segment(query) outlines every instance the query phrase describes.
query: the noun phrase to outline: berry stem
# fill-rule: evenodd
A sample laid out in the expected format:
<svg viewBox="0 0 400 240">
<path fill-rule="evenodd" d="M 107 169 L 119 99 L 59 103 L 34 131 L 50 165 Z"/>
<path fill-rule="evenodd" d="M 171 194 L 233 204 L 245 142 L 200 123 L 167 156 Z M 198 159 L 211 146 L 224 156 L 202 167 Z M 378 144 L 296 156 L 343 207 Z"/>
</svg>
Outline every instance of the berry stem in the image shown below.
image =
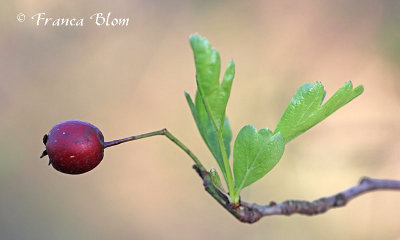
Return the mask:
<svg viewBox="0 0 400 240">
<path fill-rule="evenodd" d="M 122 143 L 149 137 L 159 135 L 166 135 L 163 133 L 164 129 L 161 130 L 152 132 L 138 135 L 125 138 L 112 141 L 104 143 L 104 148 L 105 148 L 121 144 Z"/>
<path fill-rule="evenodd" d="M 207 171 L 205 168 L 191 150 L 187 147 L 179 140 L 174 136 L 166 129 L 165 128 L 160 130 L 147 133 L 129 137 L 117 140 L 106 142 L 104 144 L 104 148 L 105 148 L 117 145 L 123 143 L 131 141 L 140 139 L 159 135 L 163 135 L 165 136 L 174 143 L 180 148 L 187 153 L 192 160 L 193 160 L 200 171 Z"/>
</svg>

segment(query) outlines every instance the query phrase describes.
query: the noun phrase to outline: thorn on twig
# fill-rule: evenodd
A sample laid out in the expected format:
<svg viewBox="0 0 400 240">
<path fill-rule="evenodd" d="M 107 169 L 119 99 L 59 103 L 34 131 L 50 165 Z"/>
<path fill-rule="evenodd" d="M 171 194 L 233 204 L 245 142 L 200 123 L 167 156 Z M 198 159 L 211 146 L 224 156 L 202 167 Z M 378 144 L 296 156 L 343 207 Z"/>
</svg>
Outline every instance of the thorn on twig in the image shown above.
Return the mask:
<svg viewBox="0 0 400 240">
<path fill-rule="evenodd" d="M 371 182 L 371 178 L 367 177 L 362 177 L 360 181 L 360 184 L 369 183 Z"/>
</svg>

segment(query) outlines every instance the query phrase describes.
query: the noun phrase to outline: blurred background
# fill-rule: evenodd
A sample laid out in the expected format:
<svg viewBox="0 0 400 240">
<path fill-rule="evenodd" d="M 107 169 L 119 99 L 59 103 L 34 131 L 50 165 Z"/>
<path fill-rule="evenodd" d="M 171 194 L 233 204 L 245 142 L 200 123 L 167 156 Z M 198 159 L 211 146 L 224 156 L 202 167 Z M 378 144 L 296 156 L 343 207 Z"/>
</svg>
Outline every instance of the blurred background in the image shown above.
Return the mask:
<svg viewBox="0 0 400 240">
<path fill-rule="evenodd" d="M 72 119 L 88 121 L 100 128 L 107 141 L 160 129 L 166 127 L 195 152 L 207 168 L 217 166 L 198 133 L 183 94 L 186 90 L 193 96 L 195 92 L 195 70 L 188 38 L 190 34 L 198 32 L 207 38 L 220 52 L 224 69 L 229 60 L 235 59 L 237 72 L 227 110 L 234 136 L 246 124 L 273 129 L 297 88 L 303 83 L 322 81 L 329 97 L 346 81 L 365 85 L 364 94 L 303 135 L 288 144 L 281 162 L 263 179 L 243 191 L 242 199 L 251 202 L 265 203 L 290 199 L 312 200 L 335 193 L 356 184 L 362 176 L 400 179 L 400 30 L 400 1 L 394 1 L 199 1 L 127 1 L 62 1 L 2 0 L 0 7 L 0 239 L 245 239 L 396 239 L 400 237 L 400 194 L 396 192 L 374 192 L 355 199 L 343 208 L 332 210 L 320 216 L 282 216 L 268 217 L 253 225 L 239 223 L 214 201 L 203 189 L 201 180 L 191 168 L 192 160 L 164 137 L 155 137 L 121 145 L 106 150 L 103 162 L 91 172 L 76 176 L 62 174 L 47 166 L 48 158 L 38 159 L 44 149 L 42 138 L 57 122 Z M 52 18 L 85 18 L 84 27 L 37 26 L 29 17 L 41 12 Z M 130 18 L 128 27 L 97 27 L 89 18 L 93 13 L 111 13 L 111 17 Z M 17 13 L 26 13 L 26 21 L 21 23 L 16 20 Z"/>
</svg>

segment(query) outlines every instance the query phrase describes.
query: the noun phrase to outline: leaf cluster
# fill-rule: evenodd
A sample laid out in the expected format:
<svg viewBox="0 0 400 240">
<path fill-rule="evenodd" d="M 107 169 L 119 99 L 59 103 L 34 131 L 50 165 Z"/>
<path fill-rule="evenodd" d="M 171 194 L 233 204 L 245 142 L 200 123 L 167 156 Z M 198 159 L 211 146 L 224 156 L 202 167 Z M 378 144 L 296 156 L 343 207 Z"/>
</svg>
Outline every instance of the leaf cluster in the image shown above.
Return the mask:
<svg viewBox="0 0 400 240">
<path fill-rule="evenodd" d="M 197 89 L 194 102 L 189 94 L 185 92 L 185 96 L 200 134 L 208 148 L 216 160 L 228 187 L 230 202 L 238 204 L 241 190 L 262 178 L 277 164 L 283 155 L 286 143 L 308 130 L 326 118 L 334 112 L 358 96 L 363 92 L 363 85 L 353 88 L 352 82 L 346 82 L 326 103 L 322 104 L 326 93 L 323 86 L 320 82 L 303 84 L 296 92 L 283 114 L 274 131 L 264 128 L 257 130 L 255 126 L 249 125 L 243 127 L 237 135 L 233 148 L 233 174 L 229 162 L 231 150 L 232 133 L 226 113 L 226 107 L 228 102 L 235 73 L 235 62 L 230 61 L 220 82 L 221 59 L 218 51 L 211 47 L 207 39 L 196 34 L 189 37 L 194 56 L 196 71 L 196 77 Z M 211 174 L 214 185 L 223 191 L 223 186 L 216 170 L 211 168 Z"/>
</svg>

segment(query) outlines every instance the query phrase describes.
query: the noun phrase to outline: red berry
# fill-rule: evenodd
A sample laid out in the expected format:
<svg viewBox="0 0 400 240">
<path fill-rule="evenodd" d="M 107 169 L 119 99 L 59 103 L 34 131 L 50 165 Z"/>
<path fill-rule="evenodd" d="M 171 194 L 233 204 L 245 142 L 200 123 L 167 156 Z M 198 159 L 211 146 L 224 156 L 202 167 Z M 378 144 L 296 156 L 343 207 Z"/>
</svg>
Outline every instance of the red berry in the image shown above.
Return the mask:
<svg viewBox="0 0 400 240">
<path fill-rule="evenodd" d="M 51 129 L 48 135 L 45 135 L 43 141 L 46 146 L 46 148 L 41 157 L 48 155 L 50 160 L 49 163 L 58 171 L 69 174 L 81 174 L 89 171 L 96 167 L 101 161 L 104 155 L 104 137 L 100 130 L 92 124 L 86 122 L 74 120 L 60 122 Z"/>
</svg>

